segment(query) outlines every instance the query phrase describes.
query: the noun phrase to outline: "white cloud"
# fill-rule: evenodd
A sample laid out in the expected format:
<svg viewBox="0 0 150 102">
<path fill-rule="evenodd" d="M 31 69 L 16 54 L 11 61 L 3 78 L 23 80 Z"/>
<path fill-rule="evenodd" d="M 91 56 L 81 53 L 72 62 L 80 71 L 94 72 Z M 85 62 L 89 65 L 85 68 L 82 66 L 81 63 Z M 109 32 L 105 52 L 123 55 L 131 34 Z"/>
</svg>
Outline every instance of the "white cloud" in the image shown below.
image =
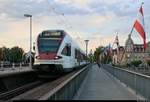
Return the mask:
<svg viewBox="0 0 150 102">
<path fill-rule="evenodd" d="M 22 16 L 25 13 L 29 13 L 33 14 L 33 41 L 34 41 L 38 33 L 45 29 L 63 29 L 67 31 L 73 38 L 78 39 L 80 38 L 79 42 L 83 48 L 85 47 L 84 42 L 85 38 L 90 40 L 89 45 L 89 49 L 94 49 L 100 45 L 107 45 L 112 42 L 115 36 L 116 30 L 117 28 L 119 31 L 119 37 L 121 45 L 124 45 L 125 39 L 130 31 L 134 18 L 134 14 L 136 17 L 136 11 L 138 11 L 139 4 L 133 0 L 121 1 L 123 0 L 48 0 L 52 5 L 48 5 L 46 0 L 0 0 L 0 18 L 1 22 L 0 27 L 1 27 L 0 32 L 0 44 L 7 46 L 11 46 L 18 45 L 22 46 L 26 51 L 29 49 L 29 20 Z M 149 14 L 148 12 L 149 8 L 149 4 L 145 4 L 145 21 L 149 22 Z M 57 14 L 51 9 L 54 8 L 59 14 Z M 150 25 L 146 22 L 146 28 L 149 28 Z M 64 13 L 65 17 L 64 17 L 59 13 Z M 149 33 L 149 29 L 145 30 Z M 134 6 L 131 2 L 135 3 Z M 144 1 L 148 2 L 147 0 Z"/>
<path fill-rule="evenodd" d="M 53 0 L 56 2 L 64 4 L 71 4 L 74 5 L 72 4 L 81 5 L 87 5 L 89 1 L 90 0 Z"/>
<path fill-rule="evenodd" d="M 88 5 L 90 0 L 54 0 L 56 3 L 61 4 L 65 6 L 72 7 L 73 8 L 80 9 L 82 11 L 92 12 L 92 10 Z M 79 12 L 80 14 L 80 11 Z"/>
</svg>

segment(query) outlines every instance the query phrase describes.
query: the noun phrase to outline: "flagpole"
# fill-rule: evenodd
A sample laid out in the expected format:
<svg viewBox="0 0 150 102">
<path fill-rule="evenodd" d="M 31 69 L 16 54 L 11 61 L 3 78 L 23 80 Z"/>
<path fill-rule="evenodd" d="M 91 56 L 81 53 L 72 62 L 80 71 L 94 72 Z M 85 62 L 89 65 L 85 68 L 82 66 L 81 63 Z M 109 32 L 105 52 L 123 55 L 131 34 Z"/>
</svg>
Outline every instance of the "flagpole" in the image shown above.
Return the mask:
<svg viewBox="0 0 150 102">
<path fill-rule="evenodd" d="M 134 24 L 129 34 L 131 36 L 132 33 L 134 28 Z"/>
<path fill-rule="evenodd" d="M 146 32 L 145 25 L 144 12 L 143 13 L 143 25 L 145 33 L 145 39 L 146 37 Z M 141 3 L 142 10 L 143 12 L 143 8 L 144 2 Z M 144 48 L 144 53 L 145 51 L 145 46 Z M 146 43 L 146 38 L 145 41 Z"/>
<path fill-rule="evenodd" d="M 134 27 L 134 25 L 133 25 L 131 30 L 129 34 L 131 35 L 133 31 Z M 144 28 L 145 30 L 145 21 L 144 23 L 145 19 L 144 21 L 144 14 L 143 17 Z M 143 3 L 142 1 L 141 6 L 143 9 L 144 2 Z"/>
<path fill-rule="evenodd" d="M 145 28 L 145 23 L 144 16 L 144 12 L 143 15 L 143 20 L 144 30 Z M 144 2 L 142 2 L 141 6 L 143 9 Z"/>
</svg>

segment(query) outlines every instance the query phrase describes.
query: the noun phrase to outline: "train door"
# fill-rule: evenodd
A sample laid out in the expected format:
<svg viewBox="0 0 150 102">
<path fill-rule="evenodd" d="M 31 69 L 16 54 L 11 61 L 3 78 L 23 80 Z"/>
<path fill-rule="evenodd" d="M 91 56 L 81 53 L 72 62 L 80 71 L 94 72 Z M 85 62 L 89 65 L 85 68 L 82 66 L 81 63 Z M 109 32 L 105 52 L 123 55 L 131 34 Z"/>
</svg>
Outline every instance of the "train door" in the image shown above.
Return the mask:
<svg viewBox="0 0 150 102">
<path fill-rule="evenodd" d="M 71 44 L 69 43 L 67 43 L 63 49 L 61 54 L 63 55 L 64 61 L 65 62 L 64 65 L 65 68 L 71 68 L 73 64 L 73 60 L 72 62 L 73 57 L 71 55 Z"/>
<path fill-rule="evenodd" d="M 76 65 L 79 66 L 80 64 L 80 51 L 77 49 L 75 49 L 75 53 Z"/>
</svg>

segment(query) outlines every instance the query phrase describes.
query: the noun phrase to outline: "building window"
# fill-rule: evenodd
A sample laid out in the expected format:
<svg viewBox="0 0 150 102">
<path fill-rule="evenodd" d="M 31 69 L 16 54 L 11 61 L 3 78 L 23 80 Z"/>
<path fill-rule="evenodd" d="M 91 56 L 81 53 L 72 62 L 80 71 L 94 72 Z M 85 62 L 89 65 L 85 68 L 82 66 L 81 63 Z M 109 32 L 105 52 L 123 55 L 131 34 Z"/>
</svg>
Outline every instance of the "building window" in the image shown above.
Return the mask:
<svg viewBox="0 0 150 102">
<path fill-rule="evenodd" d="M 134 48 L 134 52 L 137 52 L 137 50 L 138 49 Z"/>
<path fill-rule="evenodd" d="M 141 52 L 139 47 L 138 49 L 137 47 L 138 52 Z"/>
<path fill-rule="evenodd" d="M 141 52 L 144 52 L 143 48 L 141 48 Z"/>
</svg>

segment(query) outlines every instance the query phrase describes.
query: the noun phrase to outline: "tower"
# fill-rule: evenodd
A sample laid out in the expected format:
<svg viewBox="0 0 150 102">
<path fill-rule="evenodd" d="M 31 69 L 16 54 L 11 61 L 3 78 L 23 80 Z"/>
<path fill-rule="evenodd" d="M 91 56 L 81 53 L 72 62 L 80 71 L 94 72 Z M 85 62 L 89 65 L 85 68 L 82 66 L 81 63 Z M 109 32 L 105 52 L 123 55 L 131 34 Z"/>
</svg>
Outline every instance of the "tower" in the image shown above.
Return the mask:
<svg viewBox="0 0 150 102">
<path fill-rule="evenodd" d="M 125 57 L 124 55 L 125 59 L 125 63 L 127 63 L 131 62 L 131 59 L 134 48 L 134 44 L 132 38 L 131 39 L 131 34 L 129 34 L 128 37 L 127 41 L 126 39 L 125 48 Z"/>
</svg>

